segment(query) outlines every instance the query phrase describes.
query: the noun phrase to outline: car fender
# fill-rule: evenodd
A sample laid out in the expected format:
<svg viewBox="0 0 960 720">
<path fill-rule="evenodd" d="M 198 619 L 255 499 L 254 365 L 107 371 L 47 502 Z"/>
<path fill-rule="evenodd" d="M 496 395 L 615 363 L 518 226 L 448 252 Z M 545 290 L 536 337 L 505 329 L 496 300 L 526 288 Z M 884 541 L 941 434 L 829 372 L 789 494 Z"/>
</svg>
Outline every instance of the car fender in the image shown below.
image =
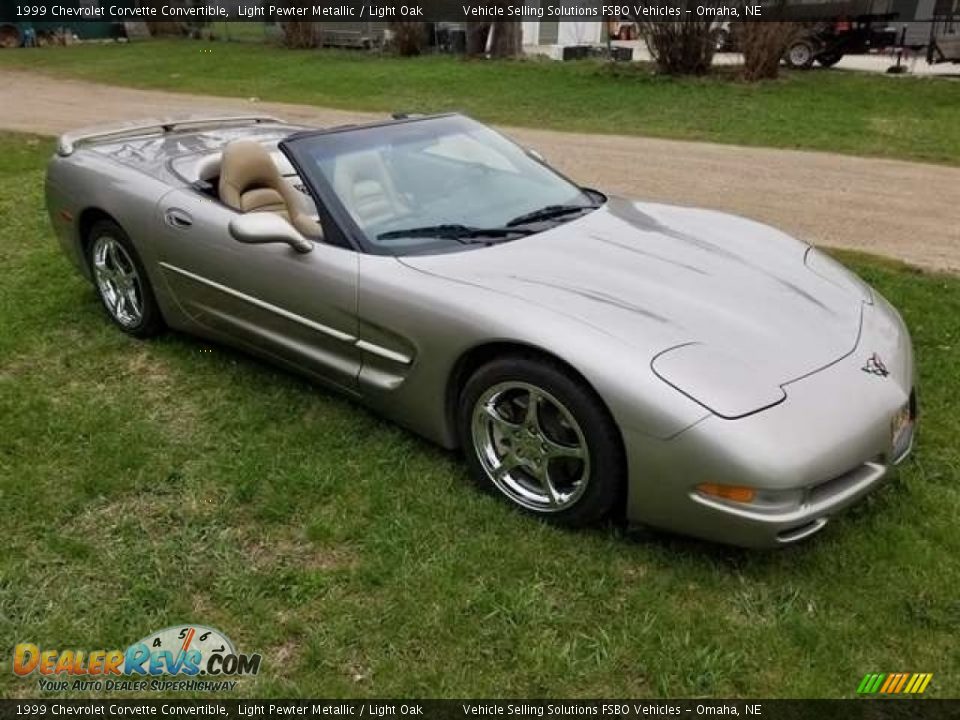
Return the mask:
<svg viewBox="0 0 960 720">
<path fill-rule="evenodd" d="M 359 378 L 364 400 L 378 411 L 449 448 L 459 444 L 448 408 L 448 383 L 460 359 L 482 346 L 507 344 L 552 355 L 581 375 L 607 406 L 619 427 L 661 438 L 674 436 L 709 414 L 703 407 L 683 396 L 657 378 L 650 369 L 650 358 L 612 335 L 553 309 L 461 281 L 444 278 L 406 265 L 392 256 L 362 255 L 358 307 L 362 341 L 396 352 L 394 359 L 386 353 L 367 353 Z"/>
</svg>

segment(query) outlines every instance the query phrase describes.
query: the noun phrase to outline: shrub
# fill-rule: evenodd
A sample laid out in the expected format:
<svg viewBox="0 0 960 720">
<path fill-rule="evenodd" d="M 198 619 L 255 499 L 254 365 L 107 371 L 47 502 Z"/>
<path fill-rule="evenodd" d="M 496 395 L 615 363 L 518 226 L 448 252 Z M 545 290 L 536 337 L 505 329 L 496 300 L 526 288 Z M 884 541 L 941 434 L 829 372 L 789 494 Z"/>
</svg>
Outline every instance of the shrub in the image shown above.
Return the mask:
<svg viewBox="0 0 960 720">
<path fill-rule="evenodd" d="M 421 54 L 426 38 L 426 30 L 423 22 L 404 22 L 390 22 L 389 27 L 392 33 L 390 45 L 393 51 L 402 56 L 415 56 Z"/>
<path fill-rule="evenodd" d="M 742 76 L 745 80 L 753 82 L 764 79 L 773 79 L 778 76 L 780 61 L 789 44 L 793 41 L 800 29 L 796 23 L 788 22 L 746 22 L 740 24 L 738 37 L 744 60 Z"/>
<path fill-rule="evenodd" d="M 317 46 L 318 42 L 318 37 L 315 24 L 311 22 L 291 21 L 285 21 L 281 23 L 281 39 L 282 43 L 285 47 L 298 49 L 313 48 Z"/>
<path fill-rule="evenodd" d="M 659 72 L 671 75 L 702 75 L 709 72 L 716 47 L 714 28 L 714 21 L 699 19 L 685 19 L 671 22 L 639 22 L 640 32 L 655 63 Z"/>
</svg>

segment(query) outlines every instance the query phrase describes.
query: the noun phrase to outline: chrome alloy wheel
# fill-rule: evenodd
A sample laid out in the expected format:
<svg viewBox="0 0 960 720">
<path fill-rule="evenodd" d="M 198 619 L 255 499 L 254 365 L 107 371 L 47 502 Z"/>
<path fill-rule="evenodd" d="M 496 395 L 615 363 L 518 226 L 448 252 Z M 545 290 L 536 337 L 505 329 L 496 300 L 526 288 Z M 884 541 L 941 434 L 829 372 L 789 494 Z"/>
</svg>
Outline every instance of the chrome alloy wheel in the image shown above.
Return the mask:
<svg viewBox="0 0 960 720">
<path fill-rule="evenodd" d="M 96 238 L 92 253 L 92 261 L 95 280 L 105 305 L 115 320 L 123 326 L 129 328 L 138 326 L 143 321 L 143 285 L 132 259 L 123 246 L 115 239 L 107 235 Z"/>
<path fill-rule="evenodd" d="M 474 406 L 471 426 L 474 449 L 488 476 L 498 489 L 516 503 L 528 509 L 546 513 L 559 512 L 576 504 L 587 488 L 590 472 L 590 457 L 584 434 L 570 411 L 556 398 L 542 389 L 527 383 L 512 381 L 497 384 L 483 393 Z"/>
</svg>

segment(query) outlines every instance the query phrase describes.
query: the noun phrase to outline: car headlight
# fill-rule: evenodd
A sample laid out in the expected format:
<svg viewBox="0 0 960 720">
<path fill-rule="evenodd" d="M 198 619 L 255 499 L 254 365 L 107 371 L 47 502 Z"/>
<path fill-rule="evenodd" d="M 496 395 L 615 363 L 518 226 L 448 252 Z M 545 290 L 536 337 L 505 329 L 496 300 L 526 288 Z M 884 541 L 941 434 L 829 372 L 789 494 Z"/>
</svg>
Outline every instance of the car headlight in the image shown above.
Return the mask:
<svg viewBox="0 0 960 720">
<path fill-rule="evenodd" d="M 735 356 L 702 343 L 691 343 L 669 349 L 656 356 L 651 363 L 652 371 L 662 380 L 715 414 L 726 419 L 735 419 L 766 409 L 783 401 L 787 397 L 778 380 L 766 368 L 751 364 Z"/>
</svg>

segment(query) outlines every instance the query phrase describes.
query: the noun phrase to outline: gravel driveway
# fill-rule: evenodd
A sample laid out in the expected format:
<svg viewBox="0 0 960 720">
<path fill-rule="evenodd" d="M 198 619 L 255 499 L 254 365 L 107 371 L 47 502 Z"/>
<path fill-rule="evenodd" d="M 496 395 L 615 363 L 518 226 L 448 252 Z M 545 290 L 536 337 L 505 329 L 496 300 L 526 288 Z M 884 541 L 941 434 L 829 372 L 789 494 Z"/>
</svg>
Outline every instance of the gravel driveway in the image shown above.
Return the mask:
<svg viewBox="0 0 960 720">
<path fill-rule="evenodd" d="M 960 272 L 960 168 L 820 153 L 756 148 L 621 136 L 581 134 L 517 128 L 500 128 L 519 142 L 537 149 L 566 174 L 589 186 L 636 198 L 716 208 L 776 225 L 804 240 L 822 245 L 860 250 L 894 257 L 925 268 Z M 297 105 L 123 88 L 80 81 L 56 79 L 31 73 L 5 71 L 0 86 L 0 129 L 49 134 L 105 122 L 182 113 L 225 112 L 262 112 L 293 120 L 325 125 L 359 121 L 380 116 Z"/>
</svg>

